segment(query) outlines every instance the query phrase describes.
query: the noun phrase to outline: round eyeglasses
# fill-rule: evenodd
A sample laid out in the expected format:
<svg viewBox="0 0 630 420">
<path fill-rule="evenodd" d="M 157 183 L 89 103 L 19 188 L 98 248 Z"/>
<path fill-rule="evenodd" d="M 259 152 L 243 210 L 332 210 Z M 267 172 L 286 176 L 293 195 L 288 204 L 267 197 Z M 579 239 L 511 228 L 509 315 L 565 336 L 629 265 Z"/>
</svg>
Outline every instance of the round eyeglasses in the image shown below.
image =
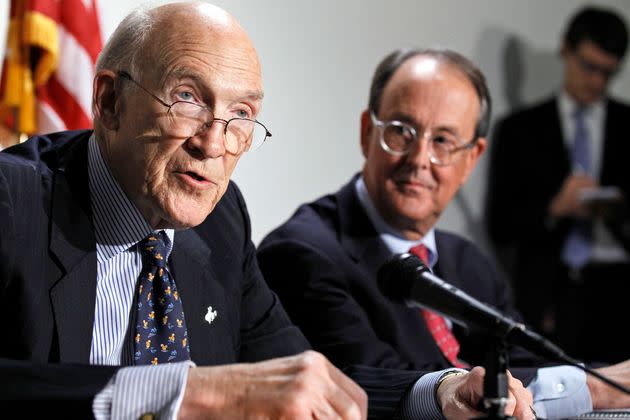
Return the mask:
<svg viewBox="0 0 630 420">
<path fill-rule="evenodd" d="M 232 154 L 238 154 L 258 148 L 272 135 L 263 124 L 256 120 L 245 118 L 232 118 L 228 120 L 215 118 L 212 112 L 206 105 L 185 101 L 178 101 L 168 104 L 133 79 L 130 74 L 125 71 L 119 71 L 118 75 L 123 79 L 130 81 L 168 109 L 169 117 L 166 121 L 166 134 L 178 138 L 189 138 L 195 136 L 202 135 L 211 127 L 214 122 L 220 122 L 224 124 L 224 137 L 226 151 Z"/>
<path fill-rule="evenodd" d="M 464 142 L 452 133 L 447 131 L 443 131 L 436 133 L 429 131 L 425 131 L 421 138 L 415 127 L 406 123 L 394 120 L 384 122 L 378 119 L 371 110 L 370 114 L 372 122 L 380 131 L 380 144 L 383 150 L 392 155 L 397 156 L 402 156 L 410 152 L 414 144 L 422 138 L 426 138 L 428 150 L 429 159 L 432 164 L 442 166 L 448 166 L 455 162 L 454 157 L 457 152 L 472 148 L 476 142 L 476 138 L 468 142 Z"/>
</svg>

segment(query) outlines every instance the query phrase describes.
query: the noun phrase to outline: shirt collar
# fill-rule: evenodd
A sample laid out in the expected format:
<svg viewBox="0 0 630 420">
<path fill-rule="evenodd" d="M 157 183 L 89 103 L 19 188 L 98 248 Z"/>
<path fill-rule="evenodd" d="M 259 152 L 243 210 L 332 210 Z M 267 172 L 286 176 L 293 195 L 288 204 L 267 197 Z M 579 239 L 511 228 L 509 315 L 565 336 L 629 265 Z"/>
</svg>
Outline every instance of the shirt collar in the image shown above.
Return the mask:
<svg viewBox="0 0 630 420">
<path fill-rule="evenodd" d="M 123 252 L 136 244 L 154 231 L 137 208 L 126 195 L 111 173 L 102 155 L 94 134 L 89 138 L 88 151 L 88 173 L 94 223 L 97 248 L 97 262 L 103 262 Z M 167 250 L 167 259 L 172 249 L 174 239 L 174 229 L 163 229 L 168 239 L 166 244 Z"/>
<path fill-rule="evenodd" d="M 435 231 L 432 227 L 421 240 L 412 241 L 407 239 L 401 232 L 394 228 L 385 221 L 377 210 L 369 195 L 363 177 L 359 176 L 354 185 L 360 203 L 380 237 L 390 251 L 395 254 L 409 252 L 409 249 L 421 243 L 425 245 L 429 252 L 429 265 L 432 269 L 437 262 L 438 256 L 435 238 Z"/>
<path fill-rule="evenodd" d="M 573 117 L 575 110 L 578 106 L 577 102 L 564 90 L 562 90 L 559 95 L 559 109 L 562 117 L 571 120 Z M 584 107 L 584 118 L 589 119 L 596 118 L 602 114 L 604 110 L 605 98 L 603 97 L 595 102 Z"/>
</svg>

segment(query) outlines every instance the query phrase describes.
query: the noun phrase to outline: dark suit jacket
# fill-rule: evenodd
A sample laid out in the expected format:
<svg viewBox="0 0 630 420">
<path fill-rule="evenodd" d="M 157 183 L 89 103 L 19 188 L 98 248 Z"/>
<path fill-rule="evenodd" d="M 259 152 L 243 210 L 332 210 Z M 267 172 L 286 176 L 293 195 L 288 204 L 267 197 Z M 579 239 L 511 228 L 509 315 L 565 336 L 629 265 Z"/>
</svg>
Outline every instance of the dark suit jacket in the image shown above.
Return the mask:
<svg viewBox="0 0 630 420">
<path fill-rule="evenodd" d="M 354 186 L 355 178 L 336 193 L 300 207 L 289 220 L 266 237 L 258 248 L 259 265 L 272 289 L 277 293 L 294 323 L 300 327 L 315 349 L 322 352 L 339 366 L 355 363 L 378 367 L 413 370 L 440 369 L 450 367 L 432 337 L 419 310 L 391 301 L 380 292 L 377 285 L 377 270 L 392 255 L 379 237 L 358 200 Z M 513 317 L 519 318 L 510 301 L 510 292 L 487 258 L 473 245 L 459 237 L 442 231 L 436 231 L 436 241 L 439 258 L 434 273 L 478 299 L 488 303 Z M 455 325 L 454 333 L 461 345 L 460 357 L 473 365 L 483 364 L 488 342 L 487 337 L 471 332 Z M 514 351 L 512 361 L 514 366 L 533 362 L 530 356 L 520 351 Z M 520 371 L 520 376 L 526 381 L 532 379 L 533 369 Z"/>
<path fill-rule="evenodd" d="M 515 283 L 517 303 L 527 320 L 540 327 L 542 310 L 565 296 L 554 294 L 558 280 L 566 277 L 566 269 L 561 262 L 561 250 L 572 223 L 570 218 L 551 220 L 547 211 L 550 201 L 560 190 L 564 180 L 571 172 L 570 154 L 565 145 L 556 98 L 551 98 L 539 104 L 512 114 L 497 124 L 491 145 L 491 156 L 488 180 L 486 215 L 490 237 L 496 248 L 508 257 L 506 267 Z M 609 98 L 606 107 L 606 118 L 600 179 L 602 185 L 618 186 L 630 200 L 630 174 L 627 157 L 630 153 L 627 124 L 630 119 L 630 107 Z M 627 249 L 630 242 L 630 209 L 626 208 L 620 219 L 608 227 Z"/>
<path fill-rule="evenodd" d="M 0 400 L 17 401 L 20 412 L 33 408 L 74 410 L 82 418 L 89 417 L 93 397 L 116 371 L 114 367 L 88 366 L 92 338 L 97 274 L 96 249 L 92 223 L 87 171 L 87 140 L 92 132 L 66 132 L 37 137 L 0 153 L 0 309 L 3 326 L 4 343 L 0 348 Z M 169 263 L 184 305 L 192 360 L 199 365 L 213 365 L 240 362 L 252 362 L 297 353 L 310 347 L 299 330 L 291 324 L 282 306 L 263 280 L 255 256 L 255 249 L 250 239 L 250 223 L 243 199 L 235 184 L 230 183 L 227 191 L 214 210 L 202 224 L 193 229 L 176 232 L 174 248 Z M 371 415 L 391 416 L 402 394 L 421 374 L 398 373 L 394 392 L 382 396 L 383 383 L 372 370 L 358 367 L 351 371 L 363 379 L 371 398 Z M 204 320 L 209 305 L 219 313 L 211 325 Z M 46 405 L 28 404 L 35 401 L 47 401 Z"/>
</svg>

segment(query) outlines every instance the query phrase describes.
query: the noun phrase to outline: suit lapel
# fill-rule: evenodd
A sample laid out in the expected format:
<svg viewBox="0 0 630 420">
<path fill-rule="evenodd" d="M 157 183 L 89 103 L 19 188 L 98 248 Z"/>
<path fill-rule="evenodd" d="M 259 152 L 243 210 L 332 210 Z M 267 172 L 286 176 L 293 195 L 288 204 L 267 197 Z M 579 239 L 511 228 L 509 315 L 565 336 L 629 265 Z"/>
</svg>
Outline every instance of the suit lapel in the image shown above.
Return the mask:
<svg viewBox="0 0 630 420">
<path fill-rule="evenodd" d="M 558 108 L 558 97 L 548 102 L 544 109 L 541 110 L 541 127 L 547 127 L 547 133 L 545 137 L 548 143 L 548 160 L 551 168 L 556 167 L 561 171 L 563 178 L 571 169 L 571 152 L 568 148 L 565 139 L 567 134 L 563 132 L 561 120 Z M 548 119 L 545 123 L 543 119 Z"/>
<path fill-rule="evenodd" d="M 62 158 L 58 169 L 53 177 L 50 236 L 50 250 L 64 274 L 50 289 L 50 295 L 59 344 L 59 357 L 61 362 L 88 363 L 91 346 L 95 304 L 97 271 L 95 241 L 91 218 L 87 166 L 87 142 L 90 132 L 72 140 L 66 153 L 61 154 Z"/>
<path fill-rule="evenodd" d="M 447 236 L 442 232 L 436 229 L 435 232 L 435 238 L 438 257 L 438 260 L 433 270 L 435 274 L 449 283 L 458 288 L 462 288 L 463 281 L 457 274 L 458 262 L 453 254 L 454 246 Z"/>
<path fill-rule="evenodd" d="M 624 147 L 624 143 L 620 142 L 618 133 L 624 132 L 623 124 L 625 123 L 624 115 L 618 104 L 610 99 L 606 99 L 606 114 L 604 123 L 603 144 L 603 148 L 601 160 L 600 180 L 603 185 L 624 185 L 623 179 L 626 173 L 625 170 L 619 170 L 619 165 L 614 164 L 619 161 L 617 156 L 626 156 L 628 147 Z"/>
<path fill-rule="evenodd" d="M 391 254 L 383 242 L 382 242 L 359 201 L 355 191 L 355 183 L 358 176 L 354 176 L 352 180 L 339 190 L 336 195 L 338 203 L 340 230 L 340 240 L 342 245 L 353 259 L 358 263 L 358 267 L 366 267 L 368 273 L 376 273 L 381 265 L 389 258 Z"/>
<path fill-rule="evenodd" d="M 171 268 L 177 287 L 182 298 L 191 351 L 191 359 L 198 363 L 206 363 L 212 359 L 212 349 L 219 345 L 215 341 L 214 343 L 208 330 L 212 325 L 204 319 L 208 310 L 207 303 L 204 299 L 209 296 L 214 296 L 219 301 L 220 292 L 214 289 L 218 282 L 210 264 L 211 258 L 211 250 L 193 229 L 189 229 L 176 232 L 174 245 L 171 257 Z"/>
</svg>

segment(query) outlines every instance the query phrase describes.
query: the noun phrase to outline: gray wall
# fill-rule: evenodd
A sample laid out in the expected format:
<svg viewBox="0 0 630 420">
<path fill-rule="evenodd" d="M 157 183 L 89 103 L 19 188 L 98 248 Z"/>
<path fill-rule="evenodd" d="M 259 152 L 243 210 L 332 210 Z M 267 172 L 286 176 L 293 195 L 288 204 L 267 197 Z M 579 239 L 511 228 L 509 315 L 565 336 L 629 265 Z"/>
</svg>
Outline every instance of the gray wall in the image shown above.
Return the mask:
<svg viewBox="0 0 630 420">
<path fill-rule="evenodd" d="M 379 1 L 373 0 L 350 0 L 346 1 L 216 0 L 215 4 L 225 8 L 237 17 L 250 34 L 261 56 L 266 92 L 264 107 L 260 119 L 272 130 L 273 138 L 260 149 L 242 158 L 234 177 L 244 192 L 252 218 L 253 238 L 256 243 L 274 227 L 286 219 L 299 204 L 336 189 L 361 167 L 363 161 L 359 146 L 359 115 L 366 105 L 370 77 L 377 63 L 390 51 L 400 46 L 439 46 L 453 48 L 473 59 L 487 75 L 494 102 L 495 117 L 503 115 L 514 106 L 544 97 L 559 86 L 561 66 L 558 56 L 558 44 L 567 16 L 586 2 L 570 0 L 543 1 L 497 0 L 475 1 L 443 0 L 436 2 L 412 0 Z M 474 239 L 484 245 L 483 230 L 480 225 L 487 159 L 483 158 L 463 192 L 442 217 L 440 225 Z M 108 36 L 122 17 L 141 2 L 133 0 L 100 0 L 103 36 Z M 611 87 L 616 96 L 630 101 L 630 72 L 624 68 Z M 598 0 L 599 5 L 610 5 L 630 21 L 630 2 L 626 0 Z M 532 148 L 532 155 L 523 157 L 531 160 L 534 169 L 536 150 Z M 536 129 L 532 127 L 532 141 L 536 135 Z"/>
</svg>

